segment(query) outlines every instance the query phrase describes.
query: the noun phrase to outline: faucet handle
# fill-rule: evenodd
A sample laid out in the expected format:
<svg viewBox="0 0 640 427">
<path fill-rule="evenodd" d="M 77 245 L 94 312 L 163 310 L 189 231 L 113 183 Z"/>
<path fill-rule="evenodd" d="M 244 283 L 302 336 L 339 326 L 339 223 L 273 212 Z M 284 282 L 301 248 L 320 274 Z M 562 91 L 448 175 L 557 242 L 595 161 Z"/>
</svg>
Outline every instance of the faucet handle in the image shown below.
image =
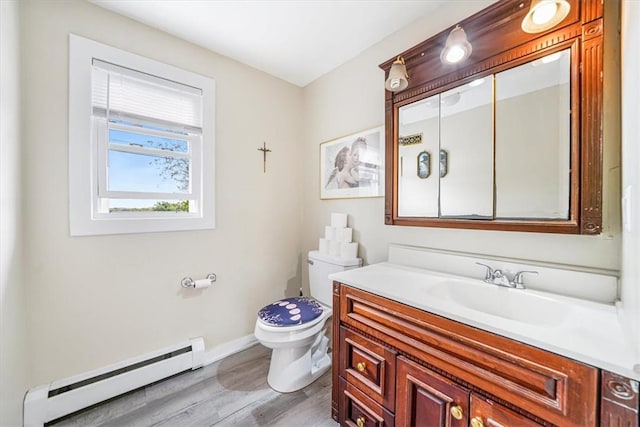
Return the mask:
<svg viewBox="0 0 640 427">
<path fill-rule="evenodd" d="M 475 263 L 477 264 L 486 267 L 487 270 L 486 271 L 485 281 L 489 281 L 495 278 L 495 271 L 491 266 L 478 262 Z"/>
<path fill-rule="evenodd" d="M 538 272 L 536 271 L 519 271 L 521 272 L 517 272 L 514 276 L 513 282 L 516 286 L 523 287 L 524 284 L 523 279 L 523 275 L 527 273 L 530 274 L 536 274 L 537 276 Z"/>
</svg>

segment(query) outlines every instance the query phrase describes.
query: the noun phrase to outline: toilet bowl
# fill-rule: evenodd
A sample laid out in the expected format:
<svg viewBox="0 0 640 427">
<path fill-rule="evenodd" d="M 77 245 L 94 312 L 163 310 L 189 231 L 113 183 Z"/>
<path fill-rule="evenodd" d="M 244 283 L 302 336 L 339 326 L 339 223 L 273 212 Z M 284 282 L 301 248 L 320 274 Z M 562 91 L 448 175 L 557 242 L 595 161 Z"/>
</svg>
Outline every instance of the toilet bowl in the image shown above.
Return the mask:
<svg viewBox="0 0 640 427">
<path fill-rule="evenodd" d="M 316 251 L 311 251 L 308 258 L 310 287 L 313 298 L 305 297 L 295 297 L 279 300 L 265 306 L 259 312 L 254 331 L 255 338 L 264 346 L 272 349 L 271 359 L 267 381 L 270 387 L 279 392 L 293 392 L 311 384 L 331 367 L 331 358 L 328 353 L 329 339 L 326 334 L 332 314 L 332 284 L 328 274 L 361 266 L 361 259 L 345 260 L 321 254 Z"/>
</svg>

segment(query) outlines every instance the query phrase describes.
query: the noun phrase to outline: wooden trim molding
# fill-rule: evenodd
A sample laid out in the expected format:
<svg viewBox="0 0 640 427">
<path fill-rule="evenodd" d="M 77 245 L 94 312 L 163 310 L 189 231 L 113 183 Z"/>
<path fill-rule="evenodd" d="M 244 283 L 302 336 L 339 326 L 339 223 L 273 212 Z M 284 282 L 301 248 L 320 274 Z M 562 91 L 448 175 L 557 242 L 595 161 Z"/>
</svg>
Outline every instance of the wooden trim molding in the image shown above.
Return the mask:
<svg viewBox="0 0 640 427">
<path fill-rule="evenodd" d="M 334 312 L 332 320 L 332 337 L 333 341 L 332 346 L 332 402 L 331 415 L 334 420 L 338 422 L 338 410 L 339 388 L 339 373 L 337 368 L 339 365 L 340 360 L 338 351 L 340 336 L 339 332 L 340 330 L 340 317 L 335 315 L 335 308 L 340 306 L 340 293 L 341 287 L 339 282 L 333 281 L 333 298 L 332 303 L 334 308 Z"/>
<path fill-rule="evenodd" d="M 602 154 L 603 134 L 602 130 L 603 116 L 603 27 L 602 19 L 586 24 L 583 29 L 582 78 L 581 94 L 582 108 L 582 181 L 581 188 L 591 191 L 583 191 L 581 204 L 582 208 L 581 227 L 583 234 L 599 234 L 602 229 Z"/>
</svg>

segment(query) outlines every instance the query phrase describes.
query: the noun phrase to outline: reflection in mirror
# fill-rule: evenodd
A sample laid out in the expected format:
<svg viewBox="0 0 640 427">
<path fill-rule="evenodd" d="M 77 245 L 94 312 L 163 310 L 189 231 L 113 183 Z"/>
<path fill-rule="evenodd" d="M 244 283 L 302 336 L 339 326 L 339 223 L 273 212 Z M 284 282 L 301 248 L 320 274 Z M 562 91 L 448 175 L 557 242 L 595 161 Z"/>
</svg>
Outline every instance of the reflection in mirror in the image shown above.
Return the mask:
<svg viewBox="0 0 640 427">
<path fill-rule="evenodd" d="M 417 174 L 420 179 L 424 179 L 428 178 L 431 172 L 430 163 L 430 155 L 427 151 L 423 151 L 418 154 L 417 163 Z"/>
<path fill-rule="evenodd" d="M 446 152 L 446 174 L 440 181 L 440 216 L 460 218 L 493 218 L 493 163 L 494 159 L 493 146 L 493 98 L 492 75 L 450 90 L 441 94 L 440 148 Z"/>
<path fill-rule="evenodd" d="M 438 153 L 439 149 L 439 94 L 399 108 L 398 169 L 398 215 L 405 217 L 438 217 L 439 182 L 437 174 L 430 174 L 423 179 L 424 173 L 416 169 L 416 160 L 421 152 Z"/>
<path fill-rule="evenodd" d="M 496 218 L 569 219 L 570 177 L 570 51 L 564 50 L 497 74 L 496 76 Z"/>
</svg>

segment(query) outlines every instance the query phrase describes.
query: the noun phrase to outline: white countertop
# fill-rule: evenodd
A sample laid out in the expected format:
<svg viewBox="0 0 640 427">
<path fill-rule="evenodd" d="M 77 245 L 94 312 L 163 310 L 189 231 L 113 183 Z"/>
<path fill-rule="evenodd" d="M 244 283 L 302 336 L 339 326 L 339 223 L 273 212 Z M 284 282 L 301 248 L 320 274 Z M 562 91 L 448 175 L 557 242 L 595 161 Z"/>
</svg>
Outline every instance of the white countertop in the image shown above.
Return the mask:
<svg viewBox="0 0 640 427">
<path fill-rule="evenodd" d="M 567 307 L 568 314 L 557 322 L 545 324 L 534 324 L 493 315 L 468 308 L 449 299 L 433 297 L 428 291 L 436 282 L 440 283 L 445 279 L 458 277 L 450 274 L 386 262 L 333 274 L 329 278 L 353 287 L 456 321 L 558 354 L 636 380 L 640 380 L 640 372 L 635 372 L 633 368 L 636 363 L 634 350 L 624 335 L 615 305 L 599 303 L 527 290 L 505 289 L 500 292 L 527 292 L 535 294 L 546 294 L 556 301 L 560 307 Z"/>
</svg>

